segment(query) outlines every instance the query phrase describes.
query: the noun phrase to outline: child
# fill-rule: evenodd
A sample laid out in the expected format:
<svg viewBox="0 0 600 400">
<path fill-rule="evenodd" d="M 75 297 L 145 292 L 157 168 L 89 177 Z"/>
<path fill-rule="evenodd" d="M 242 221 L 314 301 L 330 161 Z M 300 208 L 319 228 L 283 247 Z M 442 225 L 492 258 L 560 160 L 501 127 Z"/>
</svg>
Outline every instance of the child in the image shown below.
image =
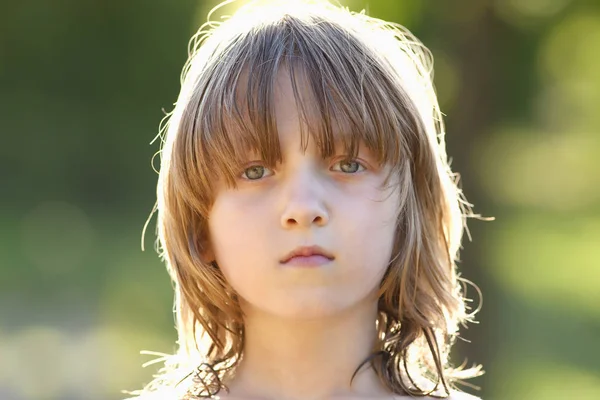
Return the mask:
<svg viewBox="0 0 600 400">
<path fill-rule="evenodd" d="M 179 350 L 175 356 L 164 356 L 165 366 L 153 382 L 136 394 L 141 398 L 300 399 L 400 399 L 406 396 L 472 398 L 454 389 L 453 382 L 480 374 L 479 368 L 464 370 L 450 368 L 448 354 L 460 323 L 469 320 L 455 264 L 468 209 L 446 160 L 443 123 L 431 80 L 431 56 L 419 41 L 400 27 L 320 1 L 282 1 L 253 1 L 222 23 L 207 22 L 197 34 L 182 76 L 182 89 L 163 137 L 157 204 L 159 245 L 174 283 Z"/>
</svg>

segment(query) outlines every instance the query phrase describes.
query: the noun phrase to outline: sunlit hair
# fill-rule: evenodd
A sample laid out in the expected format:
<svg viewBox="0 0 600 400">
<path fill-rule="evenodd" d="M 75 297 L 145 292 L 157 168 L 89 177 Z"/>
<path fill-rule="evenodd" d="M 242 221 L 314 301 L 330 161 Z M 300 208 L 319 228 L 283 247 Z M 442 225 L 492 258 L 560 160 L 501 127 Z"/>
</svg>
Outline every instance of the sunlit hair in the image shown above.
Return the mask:
<svg viewBox="0 0 600 400">
<path fill-rule="evenodd" d="M 159 249 L 174 283 L 178 349 L 176 355 L 160 358 L 166 364 L 152 383 L 136 394 L 169 393 L 181 398 L 207 397 L 219 391 L 225 379 L 232 376 L 244 353 L 244 326 L 238 298 L 215 262 L 204 259 L 208 235 L 207 221 L 215 193 L 215 182 L 221 179 L 235 187 L 235 177 L 249 150 L 258 152 L 267 164 L 274 165 L 282 159 L 274 115 L 273 95 L 277 73 L 284 69 L 291 75 L 294 94 L 304 126 L 301 134 L 304 147 L 311 136 L 323 157 L 334 155 L 336 142 L 344 145 L 346 154 L 354 156 L 361 142 L 375 154 L 380 163 L 391 166 L 388 182 L 394 182 L 401 198 L 392 257 L 379 289 L 378 346 L 359 368 L 369 361 L 385 385 L 395 393 L 422 396 L 438 393 L 448 395 L 455 382 L 480 374 L 480 368 L 452 368 L 448 356 L 460 324 L 473 318 L 465 304 L 463 281 L 458 275 L 455 264 L 470 205 L 464 200 L 446 158 L 443 122 L 432 83 L 432 58 L 428 50 L 403 27 L 320 1 L 256 1 L 242 7 L 231 17 L 219 22 L 209 20 L 191 40 L 189 57 L 182 74 L 182 88 L 174 109 L 161 126 L 162 147 L 157 200 Z"/>
</svg>

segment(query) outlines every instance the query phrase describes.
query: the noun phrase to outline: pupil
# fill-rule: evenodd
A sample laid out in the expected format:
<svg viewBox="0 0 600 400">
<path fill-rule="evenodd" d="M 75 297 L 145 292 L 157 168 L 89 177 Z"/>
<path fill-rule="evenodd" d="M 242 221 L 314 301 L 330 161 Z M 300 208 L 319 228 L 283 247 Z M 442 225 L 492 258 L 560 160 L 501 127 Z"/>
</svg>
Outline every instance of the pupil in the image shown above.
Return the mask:
<svg viewBox="0 0 600 400">
<path fill-rule="evenodd" d="M 260 166 L 255 166 L 251 167 L 246 170 L 246 174 L 249 179 L 257 179 L 261 178 L 264 173 L 264 167 Z"/>
<path fill-rule="evenodd" d="M 356 172 L 358 169 L 358 163 L 349 161 L 350 162 L 345 162 L 340 165 L 342 171 L 347 172 Z M 350 166 L 350 167 L 347 166 L 351 165 Z"/>
</svg>

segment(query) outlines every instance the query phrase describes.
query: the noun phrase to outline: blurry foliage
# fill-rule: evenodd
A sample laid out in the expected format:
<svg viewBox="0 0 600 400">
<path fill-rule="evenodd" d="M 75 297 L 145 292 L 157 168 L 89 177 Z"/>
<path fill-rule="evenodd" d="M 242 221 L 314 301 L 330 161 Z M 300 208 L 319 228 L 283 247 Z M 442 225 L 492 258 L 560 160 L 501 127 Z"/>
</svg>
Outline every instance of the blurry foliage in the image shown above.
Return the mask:
<svg viewBox="0 0 600 400">
<path fill-rule="evenodd" d="M 0 18 L 0 174 L 1 187 L 0 242 L 0 399 L 118 399 L 120 390 L 139 388 L 153 372 L 139 368 L 146 359 L 138 350 L 174 351 L 172 290 L 163 266 L 153 250 L 153 229 L 148 230 L 145 253 L 140 250 L 141 230 L 154 202 L 156 176 L 149 163 L 158 147 L 149 145 L 165 112 L 171 109 L 179 88 L 179 74 L 187 55 L 187 42 L 215 2 L 151 0 L 117 1 L 27 1 L 3 3 Z M 599 335 L 600 329 L 600 131 L 600 3 L 593 0 L 461 0 L 453 2 L 421 1 L 350 0 L 341 2 L 356 11 L 365 8 L 370 15 L 405 24 L 431 49 L 435 57 L 435 81 L 447 123 L 449 153 L 461 175 L 467 197 L 476 203 L 476 212 L 497 217 L 496 223 L 470 223 L 475 242 L 465 244 L 461 272 L 481 286 L 485 299 L 480 325 L 471 326 L 463 335 L 473 343 L 460 346 L 459 357 L 483 363 L 488 374 L 476 380 L 485 399 L 600 399 Z"/>
</svg>

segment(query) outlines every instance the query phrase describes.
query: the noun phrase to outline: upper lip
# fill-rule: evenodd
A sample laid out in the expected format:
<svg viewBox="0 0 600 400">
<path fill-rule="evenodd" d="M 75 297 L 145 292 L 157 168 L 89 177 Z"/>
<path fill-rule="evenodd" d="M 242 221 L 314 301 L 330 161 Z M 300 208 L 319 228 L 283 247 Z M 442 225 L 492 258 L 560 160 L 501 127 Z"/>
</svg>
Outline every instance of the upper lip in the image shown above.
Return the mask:
<svg viewBox="0 0 600 400">
<path fill-rule="evenodd" d="M 279 261 L 282 263 L 285 263 L 295 257 L 300 256 L 306 257 L 316 255 L 321 255 L 331 260 L 335 259 L 333 255 L 324 249 L 319 246 L 303 246 L 295 249 L 289 253 L 283 258 Z"/>
</svg>

